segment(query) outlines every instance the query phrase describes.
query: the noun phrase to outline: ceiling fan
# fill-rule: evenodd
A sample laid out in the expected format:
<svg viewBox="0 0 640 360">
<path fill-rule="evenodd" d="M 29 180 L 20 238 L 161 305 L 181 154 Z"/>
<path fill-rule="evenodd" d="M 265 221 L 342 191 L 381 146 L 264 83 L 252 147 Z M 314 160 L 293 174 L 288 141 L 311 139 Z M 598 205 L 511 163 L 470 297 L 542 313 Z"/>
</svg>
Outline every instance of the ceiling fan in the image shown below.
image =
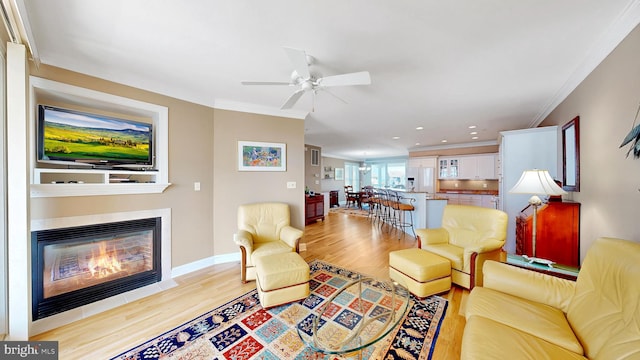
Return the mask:
<svg viewBox="0 0 640 360">
<path fill-rule="evenodd" d="M 315 94 L 319 91 L 324 91 L 330 94 L 346 104 L 346 102 L 327 90 L 327 87 L 361 85 L 367 85 L 371 84 L 370 73 L 366 71 L 323 77 L 319 73 L 311 71 L 309 67 L 316 60 L 311 56 L 307 55 L 304 50 L 284 47 L 286 53 L 293 66 L 294 70 L 291 75 L 291 80 L 288 82 L 270 82 L 248 81 L 242 81 L 242 85 L 281 85 L 294 86 L 298 88 L 285 102 L 280 109 L 288 109 L 292 108 L 305 92 L 312 92 L 315 99 Z"/>
</svg>

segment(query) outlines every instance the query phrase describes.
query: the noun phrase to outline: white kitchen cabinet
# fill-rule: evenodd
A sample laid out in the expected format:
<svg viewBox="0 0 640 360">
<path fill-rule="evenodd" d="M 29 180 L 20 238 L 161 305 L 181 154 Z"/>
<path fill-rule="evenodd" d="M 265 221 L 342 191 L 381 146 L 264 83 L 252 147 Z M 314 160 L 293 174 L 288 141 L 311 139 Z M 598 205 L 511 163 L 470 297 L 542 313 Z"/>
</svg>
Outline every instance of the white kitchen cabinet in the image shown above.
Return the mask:
<svg viewBox="0 0 640 360">
<path fill-rule="evenodd" d="M 497 207 L 497 196 L 491 195 L 482 195 L 482 207 L 492 208 L 496 209 Z"/>
<path fill-rule="evenodd" d="M 460 157 L 459 162 L 460 166 L 458 179 L 476 179 L 478 171 L 478 160 L 476 156 L 466 156 L 464 157 Z"/>
<path fill-rule="evenodd" d="M 414 168 L 421 168 L 419 167 L 428 168 L 435 168 L 436 166 L 436 157 L 432 156 L 428 157 L 417 157 L 409 158 L 408 162 L 407 167 Z"/>
<path fill-rule="evenodd" d="M 478 155 L 477 158 L 477 170 L 476 179 L 484 180 L 491 179 L 498 179 L 497 166 L 497 155 L 494 154 Z"/>
<path fill-rule="evenodd" d="M 439 179 L 457 179 L 459 176 L 459 158 L 448 158 L 450 157 L 444 158 L 444 157 L 439 159 L 439 169 L 438 173 L 439 175 Z"/>
<path fill-rule="evenodd" d="M 459 194 L 443 193 L 437 193 L 437 197 L 442 199 L 446 199 L 448 201 L 447 203 L 451 205 L 457 205 L 458 203 Z"/>
<path fill-rule="evenodd" d="M 482 195 L 460 194 L 458 196 L 458 204 L 461 205 L 482 206 Z"/>
<path fill-rule="evenodd" d="M 439 166 L 439 179 L 481 180 L 498 179 L 496 168 L 497 154 L 479 154 L 474 155 L 451 157 L 441 157 L 438 162 Z"/>
<path fill-rule="evenodd" d="M 437 197 L 439 198 L 448 200 L 448 204 L 453 205 L 468 205 L 484 207 L 491 208 L 496 208 L 496 200 L 497 196 L 493 195 L 477 194 L 468 194 L 446 193 L 436 193 Z"/>
</svg>

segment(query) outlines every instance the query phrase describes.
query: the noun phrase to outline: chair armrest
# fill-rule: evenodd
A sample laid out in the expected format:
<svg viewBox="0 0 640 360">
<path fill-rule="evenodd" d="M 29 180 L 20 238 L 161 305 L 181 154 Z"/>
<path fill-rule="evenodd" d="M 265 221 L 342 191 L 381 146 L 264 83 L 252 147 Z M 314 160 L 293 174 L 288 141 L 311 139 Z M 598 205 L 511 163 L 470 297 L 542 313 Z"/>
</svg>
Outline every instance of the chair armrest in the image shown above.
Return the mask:
<svg viewBox="0 0 640 360">
<path fill-rule="evenodd" d="M 464 248 L 464 254 L 465 258 L 466 258 L 475 252 L 479 254 L 493 251 L 499 249 L 504 245 L 504 241 L 492 240 L 487 240 L 480 244 L 469 247 Z"/>
<path fill-rule="evenodd" d="M 431 228 L 427 229 L 416 229 L 415 231 L 418 238 L 418 247 L 421 248 L 425 244 L 441 244 L 449 242 L 449 234 L 447 230 L 443 228 Z"/>
<path fill-rule="evenodd" d="M 533 271 L 494 261 L 489 260 L 484 263 L 483 270 L 484 277 L 483 282 L 484 287 L 551 306 L 559 309 L 566 313 L 575 291 L 575 282 L 570 280 L 564 279 Z"/>
<path fill-rule="evenodd" d="M 239 230 L 238 233 L 234 234 L 234 241 L 238 246 L 243 247 L 247 250 L 247 255 L 251 255 L 253 248 L 253 237 L 251 233 L 247 231 L 243 230 Z"/>
<path fill-rule="evenodd" d="M 286 226 L 281 229 L 280 235 L 280 239 L 292 247 L 297 253 L 299 250 L 299 242 L 303 234 L 303 231 L 290 226 Z"/>
</svg>

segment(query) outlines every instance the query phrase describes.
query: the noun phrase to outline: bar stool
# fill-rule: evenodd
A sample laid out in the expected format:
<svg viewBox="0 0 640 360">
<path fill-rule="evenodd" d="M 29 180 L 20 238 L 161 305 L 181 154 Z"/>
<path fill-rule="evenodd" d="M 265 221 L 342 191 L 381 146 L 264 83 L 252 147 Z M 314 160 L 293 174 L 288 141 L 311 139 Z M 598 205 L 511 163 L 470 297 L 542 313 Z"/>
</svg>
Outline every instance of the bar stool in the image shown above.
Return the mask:
<svg viewBox="0 0 640 360">
<path fill-rule="evenodd" d="M 415 207 L 413 206 L 414 198 L 403 197 L 399 192 L 394 192 L 395 200 L 393 203 L 393 210 L 397 213 L 397 217 L 394 217 L 394 227 L 397 227 L 402 233 L 403 238 L 405 233 L 404 228 L 411 228 L 414 238 L 416 235 L 413 224 L 413 214 Z M 409 215 L 409 220 L 407 220 L 407 212 Z"/>
<path fill-rule="evenodd" d="M 383 189 L 378 188 L 374 188 L 374 202 L 375 204 L 374 213 L 372 216 L 373 221 L 381 221 L 383 217 L 383 200 L 384 196 L 383 193 Z"/>
<path fill-rule="evenodd" d="M 364 186 L 360 194 L 360 201 L 362 209 L 366 203 L 368 212 L 367 217 L 370 218 L 375 214 L 375 210 L 376 202 L 374 188 L 371 186 Z"/>
<path fill-rule="evenodd" d="M 394 191 L 387 189 L 383 189 L 383 198 L 382 202 L 383 212 L 382 219 L 383 223 L 380 225 L 383 226 L 386 222 L 390 227 L 390 231 L 392 230 L 396 221 L 396 212 L 394 209 L 396 201 L 396 196 Z"/>
</svg>

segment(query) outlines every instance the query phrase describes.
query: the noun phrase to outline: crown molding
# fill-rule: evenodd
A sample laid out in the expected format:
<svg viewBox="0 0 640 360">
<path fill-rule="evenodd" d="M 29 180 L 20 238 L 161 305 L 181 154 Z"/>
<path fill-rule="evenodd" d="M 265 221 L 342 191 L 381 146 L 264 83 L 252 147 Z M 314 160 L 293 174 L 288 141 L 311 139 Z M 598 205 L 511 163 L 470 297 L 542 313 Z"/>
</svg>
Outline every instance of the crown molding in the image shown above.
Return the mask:
<svg viewBox="0 0 640 360">
<path fill-rule="evenodd" d="M 265 115 L 300 119 L 304 120 L 309 113 L 308 111 L 292 110 L 282 110 L 278 108 L 254 104 L 222 99 L 214 99 L 213 108 L 218 109 L 236 111 Z"/>
</svg>

